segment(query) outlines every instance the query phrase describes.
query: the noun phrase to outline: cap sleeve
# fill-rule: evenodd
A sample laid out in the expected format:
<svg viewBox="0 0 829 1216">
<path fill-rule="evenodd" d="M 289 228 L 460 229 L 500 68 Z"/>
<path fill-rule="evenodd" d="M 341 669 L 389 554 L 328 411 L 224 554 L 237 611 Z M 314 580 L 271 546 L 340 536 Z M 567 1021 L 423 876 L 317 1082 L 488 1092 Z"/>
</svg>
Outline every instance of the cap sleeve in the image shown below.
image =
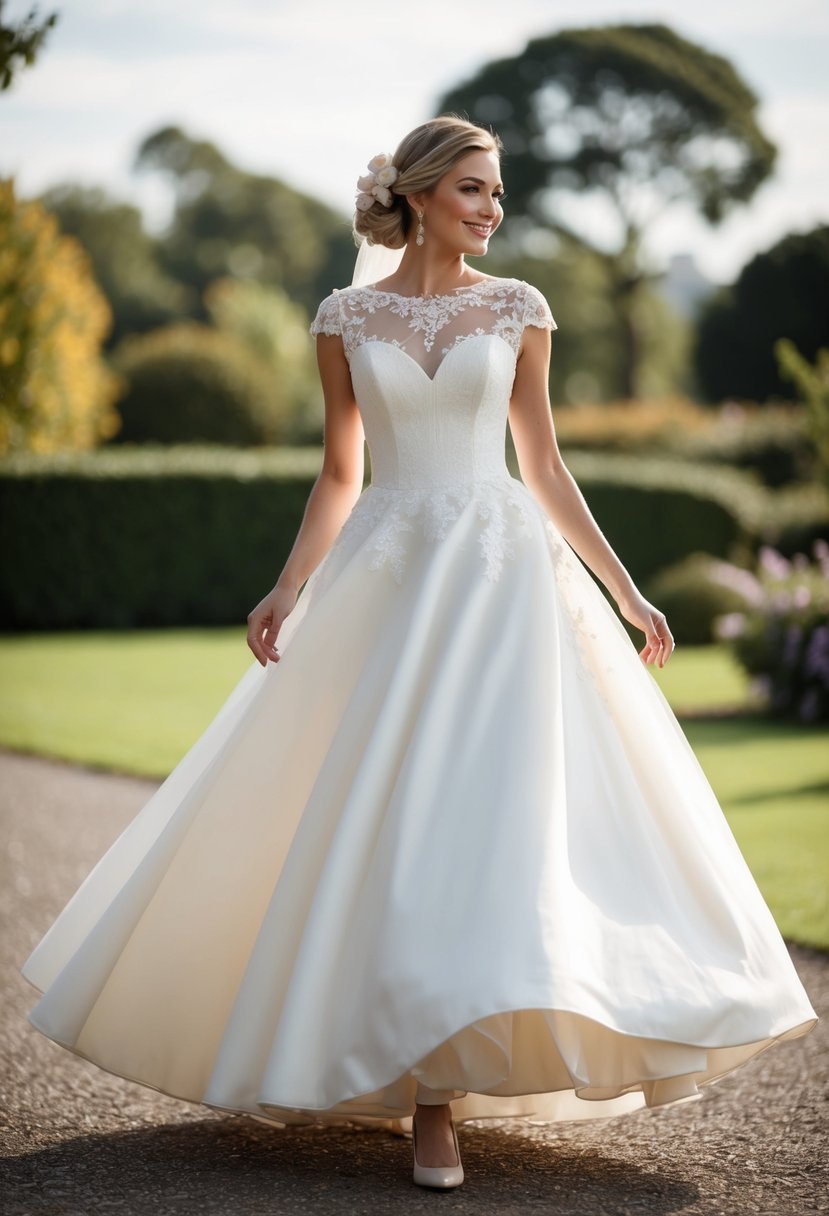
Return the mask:
<svg viewBox="0 0 829 1216">
<path fill-rule="evenodd" d="M 525 282 L 525 289 L 523 327 L 531 325 L 541 328 L 549 328 L 554 331 L 558 328 L 545 297 L 537 288 Z"/>
<path fill-rule="evenodd" d="M 333 293 L 323 299 L 318 308 L 317 313 L 309 329 L 311 335 L 323 334 L 330 335 L 341 335 L 341 321 L 338 294 L 336 288 Z"/>
</svg>

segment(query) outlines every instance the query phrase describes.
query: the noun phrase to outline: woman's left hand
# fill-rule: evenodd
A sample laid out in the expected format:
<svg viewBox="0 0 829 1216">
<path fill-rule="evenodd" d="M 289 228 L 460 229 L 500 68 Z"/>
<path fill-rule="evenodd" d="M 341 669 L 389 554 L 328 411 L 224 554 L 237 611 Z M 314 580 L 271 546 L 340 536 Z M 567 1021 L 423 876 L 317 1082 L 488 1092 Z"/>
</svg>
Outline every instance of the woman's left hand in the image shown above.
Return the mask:
<svg viewBox="0 0 829 1216">
<path fill-rule="evenodd" d="M 646 644 L 638 654 L 645 664 L 656 663 L 663 668 L 675 648 L 674 640 L 667 623 L 666 616 L 644 598 L 637 590 L 619 598 L 617 604 L 623 617 L 646 634 Z"/>
</svg>

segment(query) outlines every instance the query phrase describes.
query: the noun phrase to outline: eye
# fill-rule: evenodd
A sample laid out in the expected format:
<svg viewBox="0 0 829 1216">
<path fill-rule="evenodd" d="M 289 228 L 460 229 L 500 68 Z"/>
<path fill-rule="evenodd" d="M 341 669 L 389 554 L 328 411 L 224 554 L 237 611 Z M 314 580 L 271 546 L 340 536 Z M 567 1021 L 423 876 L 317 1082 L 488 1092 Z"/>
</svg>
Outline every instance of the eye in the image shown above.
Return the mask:
<svg viewBox="0 0 829 1216">
<path fill-rule="evenodd" d="M 507 196 L 505 191 L 493 191 L 493 197 L 499 202 L 506 198 Z M 475 191 L 479 191 L 479 186 L 472 184 L 461 188 L 465 192 L 470 190 Z"/>
</svg>

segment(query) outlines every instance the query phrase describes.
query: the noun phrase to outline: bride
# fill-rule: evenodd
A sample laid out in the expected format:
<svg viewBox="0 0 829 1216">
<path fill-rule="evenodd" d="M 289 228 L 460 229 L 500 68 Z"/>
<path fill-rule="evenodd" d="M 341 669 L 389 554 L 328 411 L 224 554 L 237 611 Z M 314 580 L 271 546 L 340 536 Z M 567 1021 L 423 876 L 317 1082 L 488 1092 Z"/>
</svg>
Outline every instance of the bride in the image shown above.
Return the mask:
<svg viewBox="0 0 829 1216">
<path fill-rule="evenodd" d="M 685 1102 L 777 1041 L 808 1033 L 818 1020 L 698 760 L 647 667 L 664 665 L 675 647 L 665 614 L 644 598 L 599 529 L 557 448 L 547 387 L 554 320 L 543 294 L 524 280 L 479 274 L 465 260 L 483 256 L 503 216 L 502 144 L 495 134 L 453 115 L 416 127 L 359 180 L 354 232 L 363 239 L 352 284 L 323 299 L 312 325 L 325 404 L 325 457 L 294 544 L 275 585 L 247 617 L 253 663 L 199 740 L 93 870 L 21 969 L 42 994 L 28 1019 L 42 1034 L 114 1073 L 186 1100 L 279 1124 L 351 1121 L 396 1130 L 411 1117 L 414 1182 L 444 1189 L 464 1181 L 454 1118 L 575 1119 Z M 610 591 L 619 614 L 645 635 L 639 650 L 587 569 Z M 505 461 L 506 425 L 512 433 L 522 478 L 512 477 Z M 363 443 L 371 457 L 371 483 L 363 490 Z"/>
</svg>

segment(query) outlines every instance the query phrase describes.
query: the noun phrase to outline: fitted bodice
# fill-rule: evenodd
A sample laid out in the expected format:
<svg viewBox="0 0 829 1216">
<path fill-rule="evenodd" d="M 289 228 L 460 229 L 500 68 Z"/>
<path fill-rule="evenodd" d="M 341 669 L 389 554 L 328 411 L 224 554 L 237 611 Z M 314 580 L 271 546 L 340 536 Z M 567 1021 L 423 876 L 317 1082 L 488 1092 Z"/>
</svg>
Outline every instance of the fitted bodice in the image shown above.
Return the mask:
<svg viewBox="0 0 829 1216">
<path fill-rule="evenodd" d="M 362 419 L 371 458 L 372 485 L 415 489 L 509 477 L 505 459 L 506 422 L 521 337 L 526 324 L 557 329 L 543 294 L 522 280 L 494 278 L 436 297 L 409 297 L 371 287 L 350 287 L 324 298 L 309 332 L 341 335 L 355 397 Z"/>
</svg>

